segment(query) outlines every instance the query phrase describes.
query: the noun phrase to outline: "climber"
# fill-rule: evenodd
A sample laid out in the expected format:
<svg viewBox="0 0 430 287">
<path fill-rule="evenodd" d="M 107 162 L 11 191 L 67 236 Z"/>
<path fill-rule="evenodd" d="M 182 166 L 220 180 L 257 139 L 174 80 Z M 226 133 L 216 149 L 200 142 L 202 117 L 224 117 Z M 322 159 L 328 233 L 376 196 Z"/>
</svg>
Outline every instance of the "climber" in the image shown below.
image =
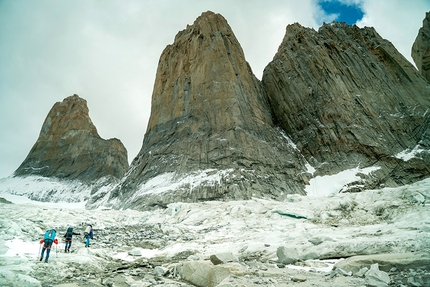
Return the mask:
<svg viewBox="0 0 430 287">
<path fill-rule="evenodd" d="M 86 242 L 85 247 L 89 247 L 90 243 L 90 238 L 93 239 L 93 232 L 92 225 L 89 225 L 89 223 L 85 230 L 84 235 L 86 239 Z"/>
<path fill-rule="evenodd" d="M 63 252 L 70 252 L 70 248 L 72 243 L 72 236 L 75 235 L 80 235 L 80 233 L 77 233 L 73 231 L 73 227 L 69 227 L 66 232 L 64 236 L 65 238 L 65 251 Z"/>
<path fill-rule="evenodd" d="M 58 244 L 58 240 L 55 238 L 56 234 L 55 228 L 51 230 L 47 230 L 45 234 L 43 239 L 40 240 L 40 244 L 44 243 L 43 248 L 41 254 L 40 261 L 44 260 L 43 259 L 45 250 L 47 251 L 46 256 L 45 262 L 48 263 L 48 261 L 51 249 L 52 243 Z"/>
</svg>

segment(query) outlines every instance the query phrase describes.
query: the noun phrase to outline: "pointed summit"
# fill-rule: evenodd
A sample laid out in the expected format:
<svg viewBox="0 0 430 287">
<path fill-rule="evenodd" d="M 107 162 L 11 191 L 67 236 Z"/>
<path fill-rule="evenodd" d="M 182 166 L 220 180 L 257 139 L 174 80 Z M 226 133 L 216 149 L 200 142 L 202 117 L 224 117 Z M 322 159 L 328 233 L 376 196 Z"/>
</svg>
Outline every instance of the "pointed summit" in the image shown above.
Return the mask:
<svg viewBox="0 0 430 287">
<path fill-rule="evenodd" d="M 154 205 L 163 206 L 170 202 L 179 201 L 193 201 L 213 199 L 241 199 L 256 196 L 265 196 L 279 199 L 287 193 L 302 193 L 307 177 L 304 161 L 287 137 L 274 125 L 265 92 L 246 61 L 241 47 L 228 23 L 221 15 L 208 11 L 197 18 L 193 24 L 177 34 L 173 44 L 167 46 L 162 53 L 159 61 L 152 98 L 151 115 L 141 150 L 132 163 L 130 169 L 121 185 L 111 195 L 110 202 L 122 202 L 122 208 L 132 207 L 144 209 Z"/>
<path fill-rule="evenodd" d="M 251 69 L 246 61 L 241 47 L 227 22 L 221 15 L 208 11 L 197 18 L 193 25 L 178 33 L 173 44 L 166 47 L 161 56 L 158 67 L 154 87 L 151 112 L 147 133 L 161 128 L 167 122 L 184 117 L 192 117 L 204 123 L 210 124 L 212 129 L 222 130 L 255 122 L 271 124 L 270 112 L 260 110 L 261 105 L 267 105 L 261 94 L 259 83 L 252 73 Z"/>
<path fill-rule="evenodd" d="M 77 179 L 86 182 L 91 182 L 105 176 L 112 176 L 117 178 L 121 178 L 128 168 L 127 155 L 127 151 L 121 142 L 117 139 L 104 140 L 98 135 L 97 130 L 90 118 L 86 100 L 81 98 L 75 94 L 54 105 L 48 114 L 43 124 L 38 138 L 25 160 L 15 172 L 14 176 L 39 175 L 45 177 L 53 177 L 63 179 L 72 180 Z"/>
<path fill-rule="evenodd" d="M 423 25 L 420 29 L 412 47 L 411 55 L 418 69 L 425 78 L 430 82 L 430 12 L 427 12 L 425 17 L 423 21 Z"/>
</svg>

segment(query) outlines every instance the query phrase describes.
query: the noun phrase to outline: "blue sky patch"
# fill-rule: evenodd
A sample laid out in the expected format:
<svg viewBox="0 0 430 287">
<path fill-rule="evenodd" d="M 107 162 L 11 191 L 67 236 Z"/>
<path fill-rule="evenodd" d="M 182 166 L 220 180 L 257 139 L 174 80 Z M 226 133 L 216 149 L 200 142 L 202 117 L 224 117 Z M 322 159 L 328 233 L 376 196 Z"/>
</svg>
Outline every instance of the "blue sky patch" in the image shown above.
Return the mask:
<svg viewBox="0 0 430 287">
<path fill-rule="evenodd" d="M 317 3 L 327 15 L 338 15 L 334 20 L 338 22 L 344 22 L 350 25 L 354 24 L 363 18 L 364 14 L 359 5 L 351 5 L 342 3 L 336 0 L 330 1 L 325 0 L 321 0 Z"/>
</svg>

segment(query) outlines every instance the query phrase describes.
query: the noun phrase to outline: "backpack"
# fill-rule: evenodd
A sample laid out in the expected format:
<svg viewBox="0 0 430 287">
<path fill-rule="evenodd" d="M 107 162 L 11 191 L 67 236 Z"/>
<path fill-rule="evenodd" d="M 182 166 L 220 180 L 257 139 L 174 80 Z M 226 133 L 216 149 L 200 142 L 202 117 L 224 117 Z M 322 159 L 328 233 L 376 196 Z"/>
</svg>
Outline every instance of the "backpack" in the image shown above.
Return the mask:
<svg viewBox="0 0 430 287">
<path fill-rule="evenodd" d="M 44 239 L 45 243 L 52 243 L 54 240 L 56 236 L 56 232 L 53 228 L 52 230 L 47 230 L 44 236 Z"/>
<path fill-rule="evenodd" d="M 71 239 L 73 235 L 73 229 L 74 228 L 70 227 L 67 229 L 66 236 L 65 235 L 66 239 Z"/>
</svg>

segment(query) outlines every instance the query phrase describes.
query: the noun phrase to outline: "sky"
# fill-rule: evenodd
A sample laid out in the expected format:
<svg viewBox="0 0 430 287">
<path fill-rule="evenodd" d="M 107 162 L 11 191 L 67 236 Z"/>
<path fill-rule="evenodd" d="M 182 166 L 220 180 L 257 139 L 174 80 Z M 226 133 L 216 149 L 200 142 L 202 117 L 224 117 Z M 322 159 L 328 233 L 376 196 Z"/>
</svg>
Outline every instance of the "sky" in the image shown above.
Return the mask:
<svg viewBox="0 0 430 287">
<path fill-rule="evenodd" d="M 273 58 L 284 36 L 286 26 L 295 22 L 317 30 L 323 22 L 342 21 L 362 27 L 372 25 L 383 38 L 389 40 L 412 63 L 410 50 L 427 11 L 430 11 L 430 0 L 353 0 L 329 1 L 307 0 L 234 0 L 181 0 L 72 0 L 0 0 L 0 178 L 10 176 L 23 161 L 36 141 L 45 118 L 54 104 L 75 93 L 87 100 L 90 116 L 100 135 L 104 139 L 119 138 L 127 148 L 129 163 L 139 153 L 150 114 L 151 97 L 159 58 L 164 48 L 173 42 L 175 35 L 192 23 L 201 13 L 209 10 L 224 16 L 233 30 L 255 75 L 260 79 L 264 68 Z"/>
</svg>

